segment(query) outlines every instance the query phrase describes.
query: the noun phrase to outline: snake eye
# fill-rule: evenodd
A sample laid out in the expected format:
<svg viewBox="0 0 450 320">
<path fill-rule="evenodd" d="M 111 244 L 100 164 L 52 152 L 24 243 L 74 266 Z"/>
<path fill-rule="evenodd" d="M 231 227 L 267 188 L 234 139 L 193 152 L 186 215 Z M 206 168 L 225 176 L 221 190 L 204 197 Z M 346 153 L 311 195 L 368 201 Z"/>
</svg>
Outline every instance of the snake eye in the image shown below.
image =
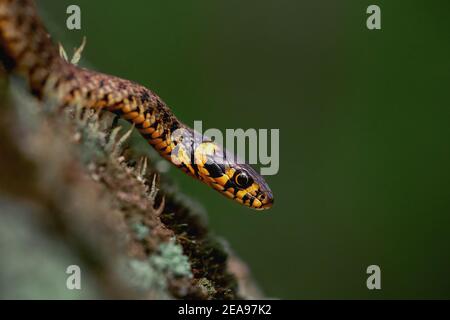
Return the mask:
<svg viewBox="0 0 450 320">
<path fill-rule="evenodd" d="M 235 177 L 235 182 L 238 186 L 242 188 L 246 188 L 252 184 L 253 183 L 253 179 L 251 177 L 250 178 L 246 172 L 240 171 L 242 172 L 238 172 Z"/>
</svg>

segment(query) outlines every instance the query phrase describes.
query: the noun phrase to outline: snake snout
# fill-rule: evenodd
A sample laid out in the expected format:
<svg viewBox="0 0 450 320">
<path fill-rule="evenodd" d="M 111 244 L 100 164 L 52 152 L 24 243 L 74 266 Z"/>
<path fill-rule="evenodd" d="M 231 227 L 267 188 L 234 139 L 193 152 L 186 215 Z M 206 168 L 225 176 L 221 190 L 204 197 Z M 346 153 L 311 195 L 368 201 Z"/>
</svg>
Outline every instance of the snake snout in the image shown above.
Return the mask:
<svg viewBox="0 0 450 320">
<path fill-rule="evenodd" d="M 269 190 L 264 190 L 266 191 L 262 191 L 260 195 L 258 197 L 259 203 L 260 201 L 260 206 L 256 208 L 262 210 L 269 209 L 273 206 L 274 200 L 274 198 L 272 192 Z"/>
<path fill-rule="evenodd" d="M 249 204 L 253 209 L 259 210 L 263 210 L 270 209 L 273 205 L 274 201 L 274 197 L 272 192 L 268 186 L 265 182 L 261 182 L 258 186 L 259 187 L 256 193 L 252 198 L 252 199 Z"/>
</svg>

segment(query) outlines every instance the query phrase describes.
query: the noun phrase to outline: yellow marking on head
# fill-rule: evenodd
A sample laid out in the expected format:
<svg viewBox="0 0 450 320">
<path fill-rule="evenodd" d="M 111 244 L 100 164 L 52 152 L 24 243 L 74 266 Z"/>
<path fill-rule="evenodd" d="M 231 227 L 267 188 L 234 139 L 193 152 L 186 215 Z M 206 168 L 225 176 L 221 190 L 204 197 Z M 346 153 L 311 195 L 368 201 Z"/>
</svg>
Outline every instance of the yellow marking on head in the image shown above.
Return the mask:
<svg viewBox="0 0 450 320">
<path fill-rule="evenodd" d="M 220 184 L 223 185 L 225 185 L 228 181 L 229 180 L 228 176 L 224 175 L 220 176 L 222 177 L 215 178 L 215 181 Z"/>
<path fill-rule="evenodd" d="M 256 191 L 260 190 L 259 189 L 259 185 L 257 183 L 253 183 L 250 187 L 247 188 L 247 192 L 249 192 L 253 194 L 254 192 L 256 195 Z"/>
<path fill-rule="evenodd" d="M 237 192 L 236 197 L 240 199 L 242 199 L 247 193 L 247 191 L 245 190 L 241 190 Z"/>
<path fill-rule="evenodd" d="M 225 174 L 231 179 L 236 171 L 234 168 L 230 167 L 226 170 Z"/>
<path fill-rule="evenodd" d="M 262 206 L 262 205 L 261 201 L 256 198 L 255 198 L 253 202 L 252 206 L 258 208 Z"/>
</svg>

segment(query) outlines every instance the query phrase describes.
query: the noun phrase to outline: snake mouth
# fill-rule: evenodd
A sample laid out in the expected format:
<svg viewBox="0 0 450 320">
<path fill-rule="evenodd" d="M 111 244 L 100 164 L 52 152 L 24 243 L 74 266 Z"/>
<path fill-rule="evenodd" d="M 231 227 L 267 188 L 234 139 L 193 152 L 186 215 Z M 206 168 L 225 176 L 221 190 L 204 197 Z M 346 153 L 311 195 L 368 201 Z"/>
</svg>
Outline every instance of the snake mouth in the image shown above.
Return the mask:
<svg viewBox="0 0 450 320">
<path fill-rule="evenodd" d="M 274 202 L 273 198 L 269 198 L 271 199 L 265 203 L 264 202 L 260 208 L 262 210 L 266 210 L 272 208 Z"/>
<path fill-rule="evenodd" d="M 262 205 L 260 208 L 260 210 L 266 210 L 272 208 L 273 204 L 273 198 L 272 201 Z"/>
<path fill-rule="evenodd" d="M 250 203 L 250 207 L 257 210 L 265 210 L 270 209 L 273 205 L 274 200 L 273 197 L 272 193 L 270 191 L 266 191 L 257 196 L 251 197 L 253 198 L 251 202 Z"/>
<path fill-rule="evenodd" d="M 262 204 L 259 206 L 251 206 L 251 208 L 256 210 L 258 211 L 262 211 L 267 210 L 271 208 L 272 208 L 273 204 L 273 202 L 271 202 L 269 203 Z"/>
</svg>

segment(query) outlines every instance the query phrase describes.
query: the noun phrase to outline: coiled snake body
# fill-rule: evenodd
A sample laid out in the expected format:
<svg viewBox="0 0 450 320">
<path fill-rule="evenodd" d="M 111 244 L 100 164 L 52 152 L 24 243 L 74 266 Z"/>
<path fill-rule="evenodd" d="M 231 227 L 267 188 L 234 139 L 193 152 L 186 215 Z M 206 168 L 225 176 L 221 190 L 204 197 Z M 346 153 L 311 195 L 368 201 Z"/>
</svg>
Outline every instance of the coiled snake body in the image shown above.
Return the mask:
<svg viewBox="0 0 450 320">
<path fill-rule="evenodd" d="M 33 95 L 40 99 L 53 99 L 63 106 L 80 104 L 85 108 L 101 109 L 112 112 L 132 123 L 155 149 L 165 158 L 190 175 L 217 190 L 222 194 L 242 204 L 255 209 L 266 209 L 271 207 L 273 202 L 272 193 L 263 178 L 248 165 L 237 163 L 233 156 L 228 155 L 221 146 L 197 137 L 192 129 L 181 123 L 163 101 L 149 89 L 130 81 L 80 68 L 66 61 L 60 57 L 57 47 L 53 44 L 37 13 L 33 0 L 0 0 L 0 60 L 8 71 L 19 75 L 25 78 Z M 175 139 L 173 132 L 182 132 Z"/>
</svg>

